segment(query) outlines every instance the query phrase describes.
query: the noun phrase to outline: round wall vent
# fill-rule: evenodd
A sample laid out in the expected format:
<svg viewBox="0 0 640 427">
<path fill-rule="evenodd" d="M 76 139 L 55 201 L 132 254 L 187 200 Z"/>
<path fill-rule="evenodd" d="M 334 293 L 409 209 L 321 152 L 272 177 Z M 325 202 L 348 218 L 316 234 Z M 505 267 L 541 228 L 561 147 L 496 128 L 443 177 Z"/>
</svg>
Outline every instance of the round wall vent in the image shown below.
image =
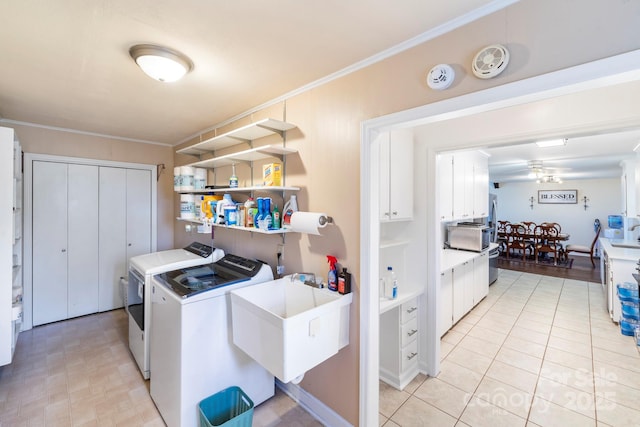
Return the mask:
<svg viewBox="0 0 640 427">
<path fill-rule="evenodd" d="M 480 50 L 475 56 L 472 63 L 472 70 L 475 76 L 482 79 L 487 79 L 495 77 L 504 71 L 509 61 L 509 52 L 504 46 L 497 44 L 486 47 Z"/>
<path fill-rule="evenodd" d="M 427 83 L 429 87 L 435 90 L 443 90 L 449 87 L 453 82 L 455 78 L 455 71 L 450 65 L 446 64 L 438 64 L 431 69 L 428 74 L 427 79 Z"/>
</svg>

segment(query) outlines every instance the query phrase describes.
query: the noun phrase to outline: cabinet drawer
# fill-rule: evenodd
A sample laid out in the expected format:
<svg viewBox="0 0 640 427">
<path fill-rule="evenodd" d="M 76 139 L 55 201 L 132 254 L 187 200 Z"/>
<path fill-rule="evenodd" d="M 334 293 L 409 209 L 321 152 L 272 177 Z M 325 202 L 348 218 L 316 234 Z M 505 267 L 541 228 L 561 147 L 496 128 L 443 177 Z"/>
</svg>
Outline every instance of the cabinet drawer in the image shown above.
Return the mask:
<svg viewBox="0 0 640 427">
<path fill-rule="evenodd" d="M 405 347 L 402 348 L 401 353 L 401 372 L 403 372 L 408 368 L 413 365 L 417 363 L 418 359 L 418 344 L 417 340 L 414 340 Z"/>
<path fill-rule="evenodd" d="M 401 323 L 403 324 L 410 320 L 415 318 L 417 315 L 417 311 L 418 307 L 417 302 L 417 298 L 413 298 L 412 300 L 406 302 L 401 305 Z"/>
<path fill-rule="evenodd" d="M 418 320 L 415 316 L 414 318 L 401 326 L 401 345 L 402 347 L 406 346 L 409 342 L 416 340 L 418 335 Z"/>
</svg>

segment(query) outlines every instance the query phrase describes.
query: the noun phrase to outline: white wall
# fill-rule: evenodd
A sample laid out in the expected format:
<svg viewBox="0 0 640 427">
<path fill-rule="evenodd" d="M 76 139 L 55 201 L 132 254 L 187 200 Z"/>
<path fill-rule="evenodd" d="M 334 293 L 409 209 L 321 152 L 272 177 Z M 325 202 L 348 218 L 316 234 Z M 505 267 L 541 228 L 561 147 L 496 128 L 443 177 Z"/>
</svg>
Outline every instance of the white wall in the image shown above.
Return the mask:
<svg viewBox="0 0 640 427">
<path fill-rule="evenodd" d="M 562 184 L 538 184 L 534 182 L 520 183 L 501 183 L 499 189 L 491 188 L 489 192 L 498 195 L 498 220 L 507 220 L 512 222 L 531 221 L 538 223 L 543 222 L 558 222 L 562 227 L 562 233 L 570 233 L 570 240 L 566 243 L 585 245 L 590 245 L 594 236 L 593 222 L 597 217 L 605 229 L 607 225 L 607 215 L 620 213 L 622 200 L 620 178 L 612 179 L 584 180 L 577 180 L 567 181 Z M 565 190 L 574 189 L 578 191 L 578 204 L 537 204 L 538 190 L 551 190 L 549 189 Z M 582 200 L 585 195 L 589 199 L 586 211 Z M 531 209 L 529 198 L 533 196 L 535 200 Z"/>
</svg>

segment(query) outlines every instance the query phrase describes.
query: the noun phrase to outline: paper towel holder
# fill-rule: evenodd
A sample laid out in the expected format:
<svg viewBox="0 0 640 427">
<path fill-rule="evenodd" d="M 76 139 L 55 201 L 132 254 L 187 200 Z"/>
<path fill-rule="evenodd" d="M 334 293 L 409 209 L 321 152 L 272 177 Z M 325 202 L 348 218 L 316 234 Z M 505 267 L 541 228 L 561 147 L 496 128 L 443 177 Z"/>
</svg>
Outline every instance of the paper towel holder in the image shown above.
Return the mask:
<svg viewBox="0 0 640 427">
<path fill-rule="evenodd" d="M 333 224 L 333 220 L 331 216 L 326 216 L 322 215 L 319 219 L 319 223 L 321 226 L 325 226 L 327 224 Z"/>
</svg>

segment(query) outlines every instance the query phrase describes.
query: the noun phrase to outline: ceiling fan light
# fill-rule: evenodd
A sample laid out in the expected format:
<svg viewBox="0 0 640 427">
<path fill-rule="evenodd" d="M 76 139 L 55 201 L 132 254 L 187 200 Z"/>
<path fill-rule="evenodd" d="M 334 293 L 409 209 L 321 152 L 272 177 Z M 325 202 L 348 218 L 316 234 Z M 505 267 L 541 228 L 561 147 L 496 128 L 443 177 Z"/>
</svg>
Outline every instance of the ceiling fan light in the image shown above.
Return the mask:
<svg viewBox="0 0 640 427">
<path fill-rule="evenodd" d="M 567 141 L 568 141 L 566 137 L 562 139 L 547 140 L 541 141 L 535 141 L 537 142 L 535 144 L 539 147 L 544 147 L 561 146 L 566 145 Z"/>
<path fill-rule="evenodd" d="M 136 45 L 130 48 L 129 53 L 139 67 L 148 75 L 156 80 L 164 82 L 173 82 L 182 78 L 185 74 L 193 69 L 193 64 L 190 59 L 181 53 L 165 47 L 146 44 Z"/>
</svg>

